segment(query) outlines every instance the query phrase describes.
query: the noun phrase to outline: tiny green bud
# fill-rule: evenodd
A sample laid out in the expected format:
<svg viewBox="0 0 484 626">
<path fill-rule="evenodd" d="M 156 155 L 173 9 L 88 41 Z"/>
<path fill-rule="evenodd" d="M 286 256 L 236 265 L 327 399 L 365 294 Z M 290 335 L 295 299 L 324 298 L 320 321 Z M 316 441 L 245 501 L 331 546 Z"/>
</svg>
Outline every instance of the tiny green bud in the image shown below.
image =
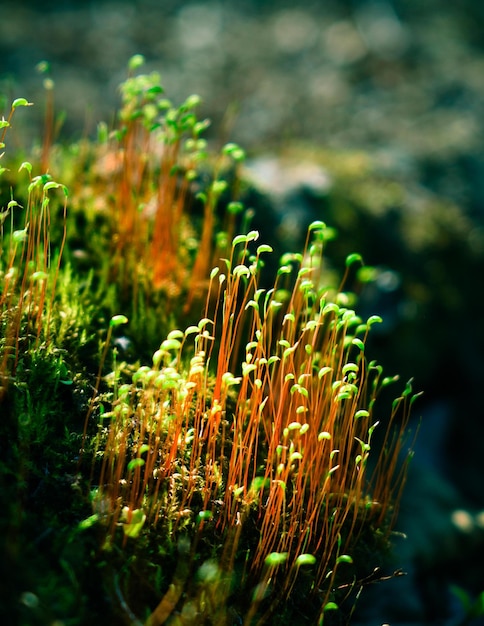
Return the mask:
<svg viewBox="0 0 484 626">
<path fill-rule="evenodd" d="M 116 315 L 111 318 L 110 322 L 110 326 L 113 327 L 128 323 L 128 318 L 124 315 Z"/>
</svg>

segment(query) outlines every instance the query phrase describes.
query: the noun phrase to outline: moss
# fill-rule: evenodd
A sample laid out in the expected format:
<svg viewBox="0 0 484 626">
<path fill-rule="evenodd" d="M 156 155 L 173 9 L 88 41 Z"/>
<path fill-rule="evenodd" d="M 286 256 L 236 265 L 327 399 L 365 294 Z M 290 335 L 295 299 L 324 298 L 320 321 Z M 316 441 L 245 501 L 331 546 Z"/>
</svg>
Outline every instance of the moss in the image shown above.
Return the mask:
<svg viewBox="0 0 484 626">
<path fill-rule="evenodd" d="M 381 366 L 367 359 L 365 345 L 377 315 L 364 320 L 353 308 L 358 299 L 347 284 L 356 280 L 361 255 L 346 256 L 340 278 L 323 269 L 326 242 L 334 235 L 321 220 L 310 223 L 300 252 L 288 252 L 271 271 L 271 245 L 256 243 L 260 234 L 250 227 L 252 212 L 242 206 L 241 166 L 246 155 L 236 144 L 226 144 L 219 155 L 209 156 L 202 134 L 208 124 L 196 116 L 198 98 L 191 96 L 177 108 L 165 99 L 157 74 L 135 76 L 133 64 L 123 86 L 118 127 L 91 144 L 63 148 L 44 142 L 41 158 L 69 180 L 69 190 L 45 174 L 36 175 L 37 163 L 20 166 L 30 183 L 9 176 L 13 195 L 28 207 L 25 212 L 7 202 L 3 220 L 1 269 L 5 284 L 0 299 L 3 432 L 2 487 L 4 574 L 9 581 L 10 612 L 20 624 L 110 622 L 152 624 L 290 623 L 320 620 L 326 612 L 339 620 L 352 609 L 343 605 L 350 586 L 368 576 L 367 556 L 386 551 L 405 474 L 398 464 L 410 408 L 416 397 L 410 383 L 387 410 L 380 450 L 373 454 L 374 408 L 381 391 L 395 378 L 383 378 Z"/>
</svg>

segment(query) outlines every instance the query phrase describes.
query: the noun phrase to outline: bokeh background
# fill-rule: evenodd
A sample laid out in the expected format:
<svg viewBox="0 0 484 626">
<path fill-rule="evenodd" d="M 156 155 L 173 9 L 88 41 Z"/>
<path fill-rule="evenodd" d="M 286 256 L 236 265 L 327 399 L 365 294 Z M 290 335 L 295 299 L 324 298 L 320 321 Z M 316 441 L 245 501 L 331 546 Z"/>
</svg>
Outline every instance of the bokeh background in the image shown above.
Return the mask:
<svg viewBox="0 0 484 626">
<path fill-rule="evenodd" d="M 413 376 L 415 389 L 426 392 L 415 408 L 415 424 L 422 419 L 399 525 L 409 538 L 397 541 L 395 567 L 407 569 L 407 577 L 369 589 L 354 618 L 359 624 L 461 624 L 466 618 L 465 608 L 452 588 L 456 585 L 472 598 L 484 590 L 484 330 L 483 325 L 484 227 L 484 3 L 467 0 L 452 3 L 441 0 L 327 0 L 298 3 L 279 0 L 199 1 L 156 0 L 120 1 L 3 0 L 0 5 L 0 93 L 6 102 L 23 96 L 37 105 L 18 116 L 24 143 L 40 134 L 45 97 L 43 78 L 35 69 L 40 60 L 50 64 L 58 113 L 63 113 L 63 138 L 94 136 L 98 121 L 112 122 L 128 59 L 137 52 L 146 56 L 145 71 L 160 71 L 169 98 L 178 103 L 194 92 L 203 98 L 202 113 L 214 121 L 208 135 L 215 147 L 229 140 L 238 142 L 249 152 L 246 174 L 253 186 L 246 199 L 258 210 L 263 231 L 265 211 L 271 214 L 271 230 L 263 234 L 285 248 L 300 245 L 306 224 L 317 218 L 338 229 L 340 237 L 327 248 L 334 267 L 356 250 L 376 269 L 376 281 L 362 293 L 362 307 L 385 318 L 371 349 L 389 374 L 400 373 L 404 381 Z"/>
</svg>

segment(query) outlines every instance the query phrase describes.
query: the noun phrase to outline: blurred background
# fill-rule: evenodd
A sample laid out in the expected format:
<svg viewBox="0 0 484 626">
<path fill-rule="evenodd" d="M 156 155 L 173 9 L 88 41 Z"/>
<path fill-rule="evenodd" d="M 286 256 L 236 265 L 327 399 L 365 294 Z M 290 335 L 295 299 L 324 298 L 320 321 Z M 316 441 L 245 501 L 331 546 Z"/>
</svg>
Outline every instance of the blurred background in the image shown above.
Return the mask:
<svg viewBox="0 0 484 626">
<path fill-rule="evenodd" d="M 455 590 L 456 586 L 473 601 L 484 588 L 484 421 L 483 402 L 484 376 L 483 280 L 484 272 L 484 3 L 462 0 L 453 4 L 440 0 L 308 0 L 304 3 L 264 0 L 180 2 L 176 0 L 98 1 L 2 1 L 0 9 L 0 94 L 8 101 L 23 96 L 37 105 L 18 118 L 25 137 L 37 137 L 42 124 L 44 93 L 43 78 L 35 69 L 42 60 L 50 63 L 58 112 L 65 115 L 62 134 L 68 139 L 94 135 L 98 121 L 112 122 L 119 101 L 118 85 L 125 78 L 127 61 L 136 52 L 147 57 L 143 71 L 159 70 L 168 97 L 176 104 L 195 92 L 203 98 L 202 114 L 213 120 L 208 136 L 215 146 L 234 140 L 248 151 L 246 175 L 252 184 L 246 200 L 259 211 L 262 230 L 264 210 L 271 212 L 271 229 L 263 239 L 275 238 L 281 249 L 300 247 L 307 223 L 319 218 L 337 229 L 340 236 L 327 247 L 333 267 L 340 267 L 346 255 L 357 250 L 375 270 L 376 280 L 362 292 L 362 310 L 382 315 L 385 321 L 374 337 L 372 352 L 390 374 L 399 373 L 404 381 L 414 376 L 414 388 L 426 393 L 414 408 L 415 423 L 423 418 L 398 527 L 409 536 L 397 542 L 396 566 L 406 569 L 408 576 L 368 589 L 355 616 L 355 624 L 475 624 Z"/>
</svg>

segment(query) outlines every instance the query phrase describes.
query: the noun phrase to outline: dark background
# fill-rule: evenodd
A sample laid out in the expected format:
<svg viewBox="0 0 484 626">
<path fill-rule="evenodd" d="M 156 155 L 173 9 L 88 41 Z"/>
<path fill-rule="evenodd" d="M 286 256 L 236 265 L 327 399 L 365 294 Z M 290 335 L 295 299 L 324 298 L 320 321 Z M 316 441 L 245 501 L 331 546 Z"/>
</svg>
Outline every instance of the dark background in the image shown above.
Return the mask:
<svg viewBox="0 0 484 626">
<path fill-rule="evenodd" d="M 37 136 L 42 123 L 44 91 L 36 66 L 42 60 L 50 62 L 58 110 L 66 113 L 62 136 L 72 138 L 94 134 L 99 120 L 112 121 L 118 102 L 118 84 L 125 78 L 127 60 L 135 53 L 146 55 L 145 71 L 159 70 L 169 98 L 177 103 L 193 92 L 203 96 L 202 113 L 214 120 L 209 135 L 214 145 L 236 140 L 249 152 L 248 173 L 259 188 L 259 200 L 277 216 L 277 233 L 296 246 L 303 225 L 317 218 L 337 227 L 341 236 L 333 248 L 335 264 L 355 249 L 381 270 L 380 282 L 364 293 L 363 306 L 387 320 L 373 342 L 376 355 L 389 372 L 415 377 L 415 387 L 425 392 L 414 413 L 423 420 L 399 524 L 410 538 L 398 544 L 399 556 L 410 575 L 377 590 L 355 620 L 364 623 L 460 624 L 465 614 L 450 586 L 455 583 L 474 597 L 484 589 L 484 468 L 484 418 L 481 401 L 484 378 L 483 296 L 484 235 L 484 3 L 430 0 L 291 2 L 276 1 L 192 2 L 141 0 L 137 2 L 2 2 L 0 3 L 0 92 L 8 101 L 22 96 L 37 104 L 20 117 L 24 143 Z M 370 165 L 368 177 L 358 169 L 362 153 Z"/>
</svg>

